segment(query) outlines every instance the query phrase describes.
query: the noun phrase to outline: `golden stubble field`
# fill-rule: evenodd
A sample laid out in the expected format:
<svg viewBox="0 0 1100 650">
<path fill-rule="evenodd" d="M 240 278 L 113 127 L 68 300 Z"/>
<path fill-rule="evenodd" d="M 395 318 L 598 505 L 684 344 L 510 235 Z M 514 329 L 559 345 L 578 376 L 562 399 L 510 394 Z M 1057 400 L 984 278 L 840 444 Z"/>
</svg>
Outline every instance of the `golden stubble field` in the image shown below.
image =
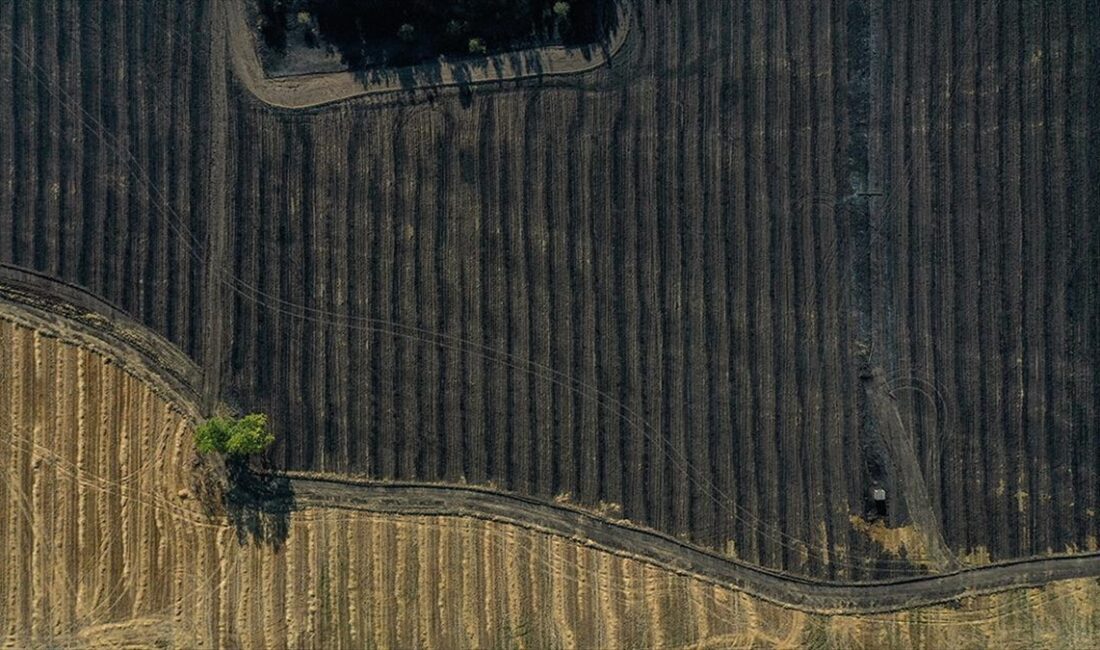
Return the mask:
<svg viewBox="0 0 1100 650">
<path fill-rule="evenodd" d="M 62 338 L 16 308 L 6 306 L 0 321 L 0 571 L 0 639 L 5 647 L 434 647 L 438 648 L 653 647 L 880 647 L 884 645 L 963 647 L 1087 647 L 1100 625 L 1095 606 L 1100 590 L 1096 579 L 1082 579 L 891 614 L 823 616 L 787 609 L 699 579 L 518 526 L 461 517 L 385 515 L 329 509 L 298 510 L 290 516 L 288 538 L 279 545 L 240 539 L 228 519 L 207 515 L 188 489 L 193 482 L 190 434 L 197 412 L 146 370 L 122 366 L 118 358 Z"/>
</svg>

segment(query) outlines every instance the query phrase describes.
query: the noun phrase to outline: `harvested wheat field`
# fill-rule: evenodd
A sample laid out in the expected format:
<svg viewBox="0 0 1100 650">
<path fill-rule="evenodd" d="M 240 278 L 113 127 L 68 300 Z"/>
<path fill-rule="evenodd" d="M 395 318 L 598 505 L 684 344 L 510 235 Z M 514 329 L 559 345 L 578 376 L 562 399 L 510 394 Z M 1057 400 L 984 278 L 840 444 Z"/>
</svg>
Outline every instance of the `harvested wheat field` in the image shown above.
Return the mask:
<svg viewBox="0 0 1100 650">
<path fill-rule="evenodd" d="M 1087 0 L 970 2 L 629 0 L 611 58 L 577 73 L 453 86 L 412 77 L 404 87 L 339 94 L 282 80 L 296 100 L 268 105 L 270 80 L 257 76 L 238 0 L 107 2 L 37 1 L 0 4 L 0 76 L 13 90 L 0 95 L 0 260 L 85 287 L 172 342 L 202 369 L 202 405 L 226 401 L 269 414 L 278 439 L 266 460 L 281 469 L 379 479 L 495 485 L 545 500 L 565 493 L 591 508 L 607 502 L 631 520 L 764 567 L 819 580 L 875 580 L 947 570 L 979 559 L 1008 560 L 1097 548 L 1100 314 L 1097 273 L 1096 56 L 1100 25 Z M 896 555 L 851 522 L 865 513 L 870 483 L 889 488 L 891 527 L 915 526 L 917 544 Z"/>
<path fill-rule="evenodd" d="M 7 553 L 0 579 L 0 633 L 8 645 L 165 647 L 399 647 L 454 648 L 515 647 L 697 647 L 784 646 L 865 647 L 888 643 L 932 645 L 946 642 L 1021 647 L 1056 639 L 1070 647 L 1084 643 L 1100 624 L 1095 605 L 1100 589 L 1096 579 L 1077 579 L 892 613 L 824 615 L 781 606 L 696 576 L 678 573 L 640 558 L 611 553 L 549 533 L 473 517 L 379 514 L 331 508 L 302 508 L 289 514 L 287 535 L 277 543 L 239 535 L 232 521 L 206 513 L 191 493 L 194 454 L 189 439 L 196 411 L 146 368 L 126 363 L 87 333 L 83 343 L 64 339 L 39 312 L 5 304 L 0 326 L 0 433 L 6 478 L 0 486 L 0 545 Z"/>
<path fill-rule="evenodd" d="M 528 0 L 532 21 L 509 46 L 452 15 L 490 0 L 0 0 L 0 468 L 0 633 L 13 647 L 145 643 L 182 647 L 499 647 L 1100 645 L 1092 608 L 1100 564 L 1100 6 L 1088 0 Z M 394 32 L 342 43 L 366 68 L 327 49 L 317 8 L 345 3 L 398 13 L 431 4 L 431 24 L 387 13 Z M 452 57 L 425 50 L 429 33 L 444 39 Z M 567 36 L 586 10 L 586 42 Z M 291 33 L 291 45 L 267 42 L 270 29 Z"/>
</svg>

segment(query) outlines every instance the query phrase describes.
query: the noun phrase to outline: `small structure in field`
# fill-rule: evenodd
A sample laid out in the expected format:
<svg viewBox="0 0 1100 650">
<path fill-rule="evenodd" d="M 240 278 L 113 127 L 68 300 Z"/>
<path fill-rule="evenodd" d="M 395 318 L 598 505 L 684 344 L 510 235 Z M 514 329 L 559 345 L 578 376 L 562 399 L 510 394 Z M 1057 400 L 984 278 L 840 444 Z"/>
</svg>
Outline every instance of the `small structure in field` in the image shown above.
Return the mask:
<svg viewBox="0 0 1100 650">
<path fill-rule="evenodd" d="M 887 493 L 884 487 L 877 486 L 872 489 L 871 494 L 876 516 L 884 519 L 888 514 L 887 501 Z"/>
</svg>

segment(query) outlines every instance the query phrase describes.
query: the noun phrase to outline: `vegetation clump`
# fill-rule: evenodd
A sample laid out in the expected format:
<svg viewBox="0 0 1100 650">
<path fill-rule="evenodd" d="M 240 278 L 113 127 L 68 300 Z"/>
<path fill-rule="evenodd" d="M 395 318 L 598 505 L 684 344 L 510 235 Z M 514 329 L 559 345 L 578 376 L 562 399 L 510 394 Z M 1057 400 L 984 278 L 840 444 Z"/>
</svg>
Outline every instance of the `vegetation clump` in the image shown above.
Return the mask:
<svg viewBox="0 0 1100 650">
<path fill-rule="evenodd" d="M 247 456 L 264 452 L 274 441 L 274 435 L 267 429 L 267 416 L 260 413 L 252 413 L 238 419 L 216 416 L 208 420 L 198 427 L 195 434 L 196 449 L 203 454 L 215 452 L 238 457 Z"/>
<path fill-rule="evenodd" d="M 468 51 L 472 54 L 484 54 L 487 52 L 487 48 L 484 42 L 481 38 L 471 38 L 468 43 Z"/>
</svg>

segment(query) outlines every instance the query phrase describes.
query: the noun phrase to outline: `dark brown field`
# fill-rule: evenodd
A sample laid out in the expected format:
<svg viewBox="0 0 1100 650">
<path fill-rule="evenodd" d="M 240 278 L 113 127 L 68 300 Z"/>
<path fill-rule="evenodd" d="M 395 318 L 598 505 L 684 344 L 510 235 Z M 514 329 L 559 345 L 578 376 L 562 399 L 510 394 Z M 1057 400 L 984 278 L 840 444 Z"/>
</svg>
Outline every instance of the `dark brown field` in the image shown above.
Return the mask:
<svg viewBox="0 0 1100 650">
<path fill-rule="evenodd" d="M 622 505 L 622 516 L 767 567 L 813 577 L 864 580 L 981 561 L 1097 548 L 1100 376 L 1098 73 L 1099 11 L 1094 0 L 973 2 L 634 0 L 635 26 L 611 65 L 585 74 L 465 88 L 407 91 L 290 112 L 262 104 L 234 76 L 216 3 L 43 1 L 0 4 L 0 107 L 0 259 L 84 286 L 172 340 L 206 369 L 205 398 L 269 412 L 281 438 L 270 459 L 277 467 L 377 477 L 488 484 L 527 494 Z M 916 533 L 899 549 L 863 523 L 873 480 L 888 488 L 893 528 Z"/>
</svg>

